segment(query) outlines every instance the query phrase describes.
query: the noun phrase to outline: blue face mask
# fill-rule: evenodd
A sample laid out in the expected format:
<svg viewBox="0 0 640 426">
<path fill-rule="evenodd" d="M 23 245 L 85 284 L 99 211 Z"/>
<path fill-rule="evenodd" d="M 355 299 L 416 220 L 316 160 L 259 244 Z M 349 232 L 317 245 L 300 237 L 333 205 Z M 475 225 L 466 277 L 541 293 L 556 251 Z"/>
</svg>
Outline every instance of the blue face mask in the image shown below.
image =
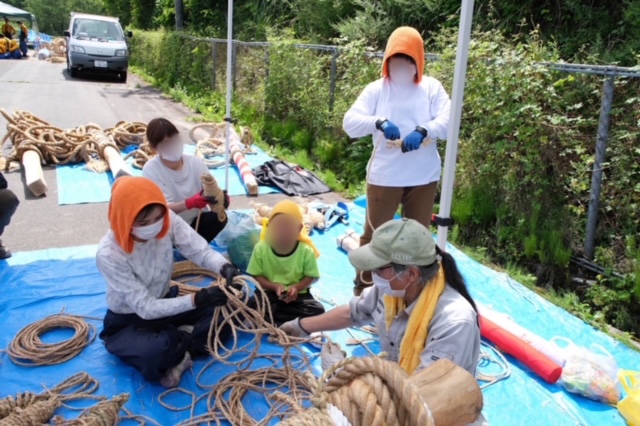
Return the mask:
<svg viewBox="0 0 640 426">
<path fill-rule="evenodd" d="M 393 297 L 404 298 L 407 289 L 410 283 L 405 286 L 403 290 L 395 290 L 391 288 L 390 281 L 400 276 L 403 272 L 399 273 L 389 280 L 382 278 L 378 274 L 374 272 L 372 276 L 374 286 L 378 289 L 378 291 L 385 295 L 391 296 Z"/>
</svg>

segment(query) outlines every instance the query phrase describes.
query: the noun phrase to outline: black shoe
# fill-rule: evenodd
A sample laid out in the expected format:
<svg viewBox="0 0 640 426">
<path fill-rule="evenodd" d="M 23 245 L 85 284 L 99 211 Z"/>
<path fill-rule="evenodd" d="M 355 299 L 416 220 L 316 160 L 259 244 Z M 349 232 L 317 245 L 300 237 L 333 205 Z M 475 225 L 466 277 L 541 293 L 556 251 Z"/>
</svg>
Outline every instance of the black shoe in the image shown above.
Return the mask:
<svg viewBox="0 0 640 426">
<path fill-rule="evenodd" d="M 2 260 L 10 258 L 12 255 L 11 251 L 0 241 L 0 260 Z"/>
</svg>

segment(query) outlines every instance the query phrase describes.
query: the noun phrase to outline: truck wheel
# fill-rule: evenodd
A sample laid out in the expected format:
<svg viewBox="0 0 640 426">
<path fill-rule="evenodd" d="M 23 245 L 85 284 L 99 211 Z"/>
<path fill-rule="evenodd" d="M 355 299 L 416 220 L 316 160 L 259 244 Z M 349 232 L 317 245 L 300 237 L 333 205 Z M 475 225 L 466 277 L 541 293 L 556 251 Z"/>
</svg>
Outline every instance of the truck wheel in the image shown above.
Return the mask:
<svg viewBox="0 0 640 426">
<path fill-rule="evenodd" d="M 126 71 L 124 72 L 120 72 L 118 75 L 118 81 L 122 83 L 126 83 L 127 81 L 127 73 Z"/>
<path fill-rule="evenodd" d="M 71 67 L 70 70 L 70 74 L 72 78 L 77 78 L 79 74 L 79 72 L 78 68 L 74 67 Z"/>
</svg>

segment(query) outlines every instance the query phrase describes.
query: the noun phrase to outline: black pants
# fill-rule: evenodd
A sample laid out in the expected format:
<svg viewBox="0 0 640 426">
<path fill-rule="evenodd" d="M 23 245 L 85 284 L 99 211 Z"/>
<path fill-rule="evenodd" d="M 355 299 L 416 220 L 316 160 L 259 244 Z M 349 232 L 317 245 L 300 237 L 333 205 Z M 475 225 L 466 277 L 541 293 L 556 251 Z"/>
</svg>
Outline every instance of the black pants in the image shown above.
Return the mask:
<svg viewBox="0 0 640 426">
<path fill-rule="evenodd" d="M 203 210 L 200 216 L 200 220 L 198 225 L 198 229 L 196 229 L 197 217 L 192 221 L 191 226 L 193 228 L 208 242 L 210 242 L 223 230 L 227 223 L 227 218 L 222 221 L 218 220 L 217 214 L 211 211 L 204 212 Z"/>
<path fill-rule="evenodd" d="M 325 312 L 324 306 L 319 301 L 315 300 L 310 292 L 303 294 L 299 294 L 297 299 L 289 303 L 285 303 L 284 301 L 279 299 L 276 293 L 272 291 L 265 291 L 270 304 L 275 326 L 280 326 L 281 324 L 299 317 L 301 318 L 313 316 L 321 314 Z"/>
<path fill-rule="evenodd" d="M 2 235 L 6 226 L 9 225 L 12 216 L 15 212 L 19 204 L 19 201 L 15 194 L 9 189 L 0 189 L 0 236 Z"/>
<path fill-rule="evenodd" d="M 207 354 L 207 337 L 213 315 L 214 308 L 197 308 L 193 310 L 169 317 L 153 320 L 145 320 L 134 314 L 117 314 L 108 310 L 104 320 L 104 327 L 99 337 L 104 341 L 107 351 L 138 370 L 146 380 L 157 381 L 164 375 L 167 370 L 179 364 L 188 350 L 192 356 Z M 223 340 L 229 337 L 231 333 L 230 327 L 226 325 L 213 331 Z M 194 325 L 193 333 L 189 334 L 176 328 L 182 325 Z M 172 287 L 168 297 L 177 297 L 177 287 Z"/>
</svg>

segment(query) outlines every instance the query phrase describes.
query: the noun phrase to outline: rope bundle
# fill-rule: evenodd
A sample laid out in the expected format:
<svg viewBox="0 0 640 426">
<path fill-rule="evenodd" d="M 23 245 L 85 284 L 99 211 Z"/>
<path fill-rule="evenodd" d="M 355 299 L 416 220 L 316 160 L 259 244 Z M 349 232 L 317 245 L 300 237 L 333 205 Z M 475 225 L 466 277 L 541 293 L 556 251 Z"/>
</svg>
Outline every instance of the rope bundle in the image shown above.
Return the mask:
<svg viewBox="0 0 640 426">
<path fill-rule="evenodd" d="M 56 314 L 30 324 L 19 332 L 9 346 L 7 352 L 13 362 L 18 365 L 27 366 L 53 365 L 65 362 L 73 358 L 77 355 L 96 338 L 96 331 L 95 326 L 89 324 L 80 316 L 64 314 Z M 73 329 L 75 333 L 71 338 L 60 342 L 49 344 L 43 342 L 39 337 L 48 331 L 62 328 Z"/>
<path fill-rule="evenodd" d="M 14 396 L 9 396 L 0 400 L 0 425 L 40 425 L 47 422 L 53 415 L 55 410 L 64 402 L 76 399 L 82 399 L 93 398 L 92 395 L 98 388 L 99 384 L 96 380 L 86 373 L 82 372 L 68 378 L 55 387 L 40 394 L 36 394 L 29 392 L 24 392 Z"/>
<path fill-rule="evenodd" d="M 209 204 L 210 210 L 216 213 L 219 221 L 224 221 L 227 217 L 224 205 L 225 197 L 215 178 L 210 173 L 204 173 L 201 175 L 201 179 L 203 190 L 203 196 L 212 198 L 217 202 Z"/>
<path fill-rule="evenodd" d="M 61 417 L 56 417 L 53 423 L 57 426 L 109 426 L 118 424 L 119 420 L 119 413 L 123 406 L 129 399 L 129 393 L 123 393 L 111 399 L 104 400 L 93 406 L 83 411 L 78 418 L 71 420 L 66 420 Z"/>
<path fill-rule="evenodd" d="M 7 140 L 11 140 L 14 149 L 3 167 L 8 168 L 11 162 L 20 162 L 25 151 L 33 151 L 39 154 L 42 164 L 55 165 L 72 164 L 86 162 L 88 169 L 101 173 L 106 171 L 109 167 L 104 158 L 104 148 L 109 145 L 116 149 L 125 147 L 130 144 L 141 144 L 147 126 L 139 122 L 132 123 L 121 121 L 115 127 L 104 130 L 95 124 L 89 124 L 66 130 L 58 128 L 29 112 L 17 110 L 12 116 L 5 109 L 0 109 L 1 113 L 7 121 L 7 132 L 0 143 L 2 147 Z"/>
<path fill-rule="evenodd" d="M 157 155 L 157 151 L 146 141 L 139 145 L 139 148 L 133 151 L 123 158 L 126 160 L 133 157 L 133 162 L 132 164 L 134 168 L 141 170 L 147 162 Z"/>
</svg>

